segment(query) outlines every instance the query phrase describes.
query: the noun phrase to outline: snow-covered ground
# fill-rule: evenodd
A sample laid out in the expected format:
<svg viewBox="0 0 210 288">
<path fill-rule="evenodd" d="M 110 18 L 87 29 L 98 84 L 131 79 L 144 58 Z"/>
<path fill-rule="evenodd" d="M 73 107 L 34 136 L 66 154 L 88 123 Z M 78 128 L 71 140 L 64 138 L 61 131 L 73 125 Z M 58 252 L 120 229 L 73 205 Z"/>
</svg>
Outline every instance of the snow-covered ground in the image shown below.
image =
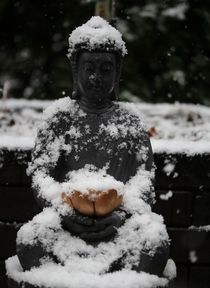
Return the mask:
<svg viewBox="0 0 210 288">
<path fill-rule="evenodd" d="M 140 115 L 144 115 L 145 121 L 152 136 L 151 139 L 152 145 L 154 152 L 179 153 L 185 153 L 190 155 L 206 153 L 210 153 L 210 107 L 200 105 L 186 104 L 165 104 L 157 104 L 135 103 L 135 108 Z M 19 149 L 27 150 L 33 148 L 37 126 L 40 121 L 43 109 L 50 105 L 53 101 L 45 101 L 17 99 L 9 99 L 6 103 L 0 100 L 0 148 Z"/>
</svg>

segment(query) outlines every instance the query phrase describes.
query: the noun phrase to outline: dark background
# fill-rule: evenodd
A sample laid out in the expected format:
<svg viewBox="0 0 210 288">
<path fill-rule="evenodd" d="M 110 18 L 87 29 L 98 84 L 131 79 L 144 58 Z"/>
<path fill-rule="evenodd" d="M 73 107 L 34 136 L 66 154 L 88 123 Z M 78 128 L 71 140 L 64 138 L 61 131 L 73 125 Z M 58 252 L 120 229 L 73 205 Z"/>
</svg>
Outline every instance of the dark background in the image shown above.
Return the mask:
<svg viewBox="0 0 210 288">
<path fill-rule="evenodd" d="M 121 99 L 134 100 L 133 95 L 145 101 L 154 102 L 183 102 L 200 103 L 210 105 L 209 93 L 210 85 L 209 79 L 210 75 L 210 1 L 194 0 L 182 1 L 150 0 L 118 0 L 116 10 L 118 18 L 117 26 L 122 33 L 127 44 L 129 54 L 125 58 L 122 74 L 121 89 Z M 0 86 L 1 90 L 7 82 L 8 97 L 35 99 L 55 99 L 71 93 L 72 85 L 70 63 L 66 56 L 68 47 L 68 36 L 75 27 L 85 22 L 94 15 L 95 1 L 87 0 L 58 0 L 54 1 L 40 0 L 0 0 Z"/>
</svg>

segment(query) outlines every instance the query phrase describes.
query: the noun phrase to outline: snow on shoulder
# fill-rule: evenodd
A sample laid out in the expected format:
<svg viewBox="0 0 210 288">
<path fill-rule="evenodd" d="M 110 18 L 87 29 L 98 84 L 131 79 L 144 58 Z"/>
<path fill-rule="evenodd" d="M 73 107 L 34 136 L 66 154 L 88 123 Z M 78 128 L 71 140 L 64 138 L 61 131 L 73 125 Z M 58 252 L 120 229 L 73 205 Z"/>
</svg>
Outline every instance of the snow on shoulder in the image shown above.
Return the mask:
<svg viewBox="0 0 210 288">
<path fill-rule="evenodd" d="M 143 114 L 140 108 L 139 109 L 140 105 L 136 105 L 136 103 L 126 102 L 118 102 L 120 107 L 123 109 L 128 112 L 128 114 L 135 116 L 139 118 L 139 123 L 142 127 L 142 129 L 147 130 L 148 130 L 148 128 L 145 120 L 144 113 Z"/>
<path fill-rule="evenodd" d="M 75 100 L 70 99 L 70 97 L 66 96 L 68 97 L 61 98 L 55 101 L 43 111 L 43 120 L 47 120 L 46 121 L 50 120 L 55 116 L 62 112 L 71 114 L 72 115 L 73 115 L 79 112 L 80 116 L 84 116 L 87 114 L 81 110 Z"/>
<path fill-rule="evenodd" d="M 78 46 L 82 49 L 87 49 L 85 50 L 91 51 L 97 49 L 104 49 L 108 51 L 118 51 L 123 56 L 128 53 L 126 48 L 123 39 L 122 41 L 122 36 L 120 32 L 112 26 L 104 19 L 98 16 L 93 16 L 89 21 L 75 29 L 71 34 L 69 38 L 69 48 L 68 53 L 69 51 L 68 57 L 71 58 L 72 54 L 77 50 Z"/>
</svg>

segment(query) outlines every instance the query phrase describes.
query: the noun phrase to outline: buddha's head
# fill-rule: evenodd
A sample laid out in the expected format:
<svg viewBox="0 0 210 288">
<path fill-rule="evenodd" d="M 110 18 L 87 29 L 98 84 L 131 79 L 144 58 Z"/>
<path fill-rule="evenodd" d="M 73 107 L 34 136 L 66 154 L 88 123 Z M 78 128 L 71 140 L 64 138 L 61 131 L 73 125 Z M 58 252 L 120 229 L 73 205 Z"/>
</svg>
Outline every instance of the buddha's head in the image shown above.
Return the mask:
<svg viewBox="0 0 210 288">
<path fill-rule="evenodd" d="M 71 60 L 74 84 L 72 98 L 75 99 L 85 98 L 91 102 L 98 102 L 117 100 L 118 91 L 122 57 L 127 53 L 126 48 L 119 31 L 114 28 L 103 19 L 99 17 L 92 17 L 87 23 L 75 29 L 69 37 L 69 52 L 68 56 Z"/>
</svg>

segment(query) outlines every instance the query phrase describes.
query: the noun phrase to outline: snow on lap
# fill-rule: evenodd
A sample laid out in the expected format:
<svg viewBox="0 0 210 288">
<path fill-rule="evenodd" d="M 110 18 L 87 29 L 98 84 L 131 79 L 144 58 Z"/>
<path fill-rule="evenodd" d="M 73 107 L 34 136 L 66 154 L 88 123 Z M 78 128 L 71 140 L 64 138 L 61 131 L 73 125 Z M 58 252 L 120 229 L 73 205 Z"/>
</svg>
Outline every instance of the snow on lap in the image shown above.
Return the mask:
<svg viewBox="0 0 210 288">
<path fill-rule="evenodd" d="M 106 242 L 102 242 L 95 247 L 87 243 L 83 240 L 77 237 L 73 236 L 62 228 L 60 215 L 52 208 L 45 208 L 43 212 L 34 217 L 33 220 L 22 226 L 18 232 L 17 243 L 34 246 L 38 241 L 48 253 L 53 253 L 62 264 L 71 271 L 79 271 L 88 273 L 101 274 L 106 273 L 113 262 L 123 257 L 123 266 L 127 269 L 132 269 L 133 266 L 138 265 L 139 259 L 142 250 L 149 250 L 151 255 L 155 253 L 156 249 L 168 241 L 168 236 L 161 216 L 151 212 L 148 212 L 141 215 L 135 213 L 119 228 L 116 236 L 112 241 Z M 80 256 L 85 254 L 85 257 Z"/>
<path fill-rule="evenodd" d="M 118 287 L 123 288 L 137 288 L 141 287 L 148 288 L 162 287 L 166 287 L 170 279 L 174 278 L 176 274 L 175 267 L 173 261 L 169 259 L 165 270 L 165 274 L 163 278 L 143 272 L 139 273 L 125 269 L 117 272 L 99 275 L 97 274 L 81 272 L 71 272 L 65 267 L 51 262 L 47 262 L 38 268 L 34 268 L 29 271 L 23 272 L 19 262 L 17 256 L 15 256 L 10 258 L 6 261 L 6 265 L 9 277 L 13 278 L 15 281 L 19 282 L 24 281 L 31 284 L 38 285 L 43 287 L 60 288 L 67 288 L 71 287 L 78 288 L 98 288 L 100 284 L 100 288 L 114 288 Z"/>
</svg>

